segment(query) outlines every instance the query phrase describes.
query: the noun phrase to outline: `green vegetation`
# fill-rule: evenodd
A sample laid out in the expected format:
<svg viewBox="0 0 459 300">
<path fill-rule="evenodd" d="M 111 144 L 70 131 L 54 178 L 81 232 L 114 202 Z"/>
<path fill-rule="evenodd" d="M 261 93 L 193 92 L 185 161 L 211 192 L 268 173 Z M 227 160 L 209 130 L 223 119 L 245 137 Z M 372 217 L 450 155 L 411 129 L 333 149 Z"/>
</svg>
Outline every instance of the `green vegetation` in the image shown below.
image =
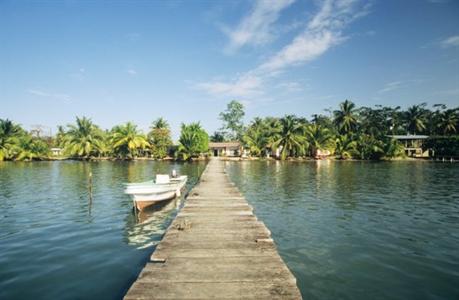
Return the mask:
<svg viewBox="0 0 459 300">
<path fill-rule="evenodd" d="M 120 125 L 116 126 L 112 129 L 110 140 L 112 147 L 113 154 L 118 158 L 131 159 L 141 155 L 143 157 L 143 151 L 147 149 L 150 145 L 148 141 L 146 136 L 141 133 L 137 130 L 137 126 L 130 122 L 129 122 L 124 125 Z"/>
<path fill-rule="evenodd" d="M 428 139 L 425 147 L 433 150 L 437 155 L 454 156 L 459 156 L 459 152 L 453 149 L 459 149 L 459 138 L 456 134 L 459 126 L 459 108 L 449 109 L 444 105 L 434 105 L 432 110 L 427 109 L 425 103 L 409 107 L 405 112 L 398 107 L 385 107 L 378 105 L 374 108 L 366 107 L 358 107 L 349 100 L 345 100 L 330 116 L 324 115 L 313 115 L 311 120 L 290 115 L 280 118 L 267 117 L 254 119 L 245 130 L 242 141 L 251 156 L 262 157 L 278 154 L 281 159 L 309 156 L 314 157 L 321 153 L 328 153 L 333 154 L 339 159 L 357 159 L 372 160 L 401 157 L 405 155 L 403 145 L 389 136 L 394 135 L 401 135 L 420 134 L 434 136 Z"/>
<path fill-rule="evenodd" d="M 309 155 L 313 156 L 317 155 L 318 151 L 334 149 L 335 146 L 334 141 L 334 136 L 331 130 L 323 125 L 317 124 L 310 124 L 305 127 L 304 133 L 306 137 L 305 150 L 309 148 Z"/>
<path fill-rule="evenodd" d="M 433 150 L 434 154 L 439 157 L 459 157 L 459 135 L 452 135 L 450 136 L 431 136 L 427 139 L 426 143 L 426 147 Z"/>
<path fill-rule="evenodd" d="M 289 156 L 299 156 L 304 155 L 305 151 L 303 150 L 308 146 L 305 142 L 304 127 L 301 123 L 294 115 L 288 115 L 283 118 L 279 119 L 279 125 L 280 131 L 276 132 L 276 137 L 271 145 L 273 149 L 279 148 L 281 158 L 284 159 Z"/>
<path fill-rule="evenodd" d="M 25 131 L 18 125 L 7 119 L 6 120 L 0 119 L 0 161 L 7 160 L 25 160 L 40 159 L 48 156 L 49 152 L 49 147 L 44 141 L 38 138 L 35 138 Z"/>
<path fill-rule="evenodd" d="M 68 131 L 64 135 L 63 142 L 60 146 L 64 147 L 64 153 L 72 157 L 77 157 L 86 159 L 99 156 L 103 153 L 104 145 L 106 139 L 103 131 L 98 126 L 94 125 L 90 119 L 84 117 L 79 119 L 77 116 L 75 125 L 72 124 L 68 125 Z"/>
<path fill-rule="evenodd" d="M 151 130 L 148 135 L 148 140 L 150 144 L 151 148 L 151 154 L 153 158 L 161 159 L 165 158 L 168 154 L 168 150 L 173 145 L 171 137 L 170 127 L 166 120 L 162 118 L 158 118 L 158 119 L 154 121 L 151 127 Z"/>
<path fill-rule="evenodd" d="M 277 156 L 281 159 L 304 157 L 315 157 L 330 154 L 339 159 L 369 159 L 373 160 L 404 156 L 404 147 L 390 135 L 420 134 L 429 135 L 424 147 L 432 150 L 436 156 L 459 157 L 459 108 L 448 108 L 442 104 L 434 105 L 432 109 L 428 109 L 425 103 L 411 106 L 404 111 L 397 107 L 385 107 L 378 105 L 374 107 L 358 107 L 349 100 L 345 100 L 338 109 L 325 114 L 313 115 L 310 120 L 290 114 L 280 118 L 275 117 L 255 118 L 245 127 L 243 122 L 244 106 L 234 99 L 220 115 L 223 125 L 221 130 L 214 133 L 209 139 L 214 142 L 239 140 L 252 157 Z M 53 147 L 62 149 L 61 156 L 78 159 L 110 158 L 119 159 L 132 159 L 140 157 L 148 157 L 156 159 L 174 158 L 184 160 L 196 159 L 208 155 L 209 136 L 199 123 L 182 124 L 178 146 L 173 146 L 170 127 L 165 119 L 159 118 L 153 122 L 149 132 L 145 134 L 131 122 L 115 126 L 110 130 L 103 130 L 86 117 L 77 117 L 74 124 L 59 126 L 56 134 L 52 137 L 42 137 L 37 130 L 28 132 L 19 125 L 7 119 L 0 119 L 0 160 L 39 160 L 49 158 Z"/>
<path fill-rule="evenodd" d="M 243 104 L 235 100 L 228 103 L 227 108 L 224 112 L 220 113 L 220 118 L 223 122 L 223 126 L 221 130 L 220 134 L 224 136 L 225 139 L 230 140 L 237 140 L 241 141 L 243 137 L 244 131 L 243 118 L 245 114 Z"/>
<path fill-rule="evenodd" d="M 211 137 L 210 135 L 210 141 L 213 142 L 221 142 L 225 141 L 225 138 L 222 132 L 217 131 L 213 133 Z"/>
<path fill-rule="evenodd" d="M 348 100 L 346 100 L 340 104 L 340 109 L 335 111 L 334 112 L 334 119 L 333 121 L 338 132 L 342 134 L 348 134 L 356 130 L 357 124 L 357 118 L 356 113 L 355 104 Z"/>
<path fill-rule="evenodd" d="M 199 122 L 195 123 L 192 123 L 188 125 L 184 124 L 181 125 L 181 133 L 179 141 L 179 145 L 177 153 L 177 158 L 184 160 L 189 160 L 193 158 L 198 158 L 203 154 L 208 152 L 209 137 L 205 130 L 201 126 Z"/>
</svg>

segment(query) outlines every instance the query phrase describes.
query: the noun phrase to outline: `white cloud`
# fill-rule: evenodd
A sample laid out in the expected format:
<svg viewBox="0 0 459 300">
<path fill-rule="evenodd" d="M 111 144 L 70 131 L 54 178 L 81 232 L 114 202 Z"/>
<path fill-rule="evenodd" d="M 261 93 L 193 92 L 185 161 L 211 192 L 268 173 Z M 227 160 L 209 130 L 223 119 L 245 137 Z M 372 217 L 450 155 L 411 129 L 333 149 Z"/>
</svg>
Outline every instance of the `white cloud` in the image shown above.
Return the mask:
<svg viewBox="0 0 459 300">
<path fill-rule="evenodd" d="M 417 85 L 424 83 L 430 79 L 422 78 L 412 78 L 412 79 L 400 81 L 395 81 L 386 83 L 381 89 L 376 92 L 379 94 L 381 94 L 404 88 L 412 88 Z"/>
<path fill-rule="evenodd" d="M 290 81 L 288 82 L 282 82 L 275 86 L 276 88 L 289 92 L 298 92 L 303 91 L 304 88 L 303 87 L 299 82 L 294 81 Z"/>
<path fill-rule="evenodd" d="M 448 0 L 427 0 L 427 2 L 437 4 L 442 4 L 447 3 L 450 1 Z"/>
<path fill-rule="evenodd" d="M 251 97 L 261 95 L 269 82 L 288 68 L 306 63 L 318 58 L 331 48 L 349 39 L 343 32 L 346 27 L 355 20 L 368 14 L 370 5 L 360 5 L 360 0 L 323 0 L 317 13 L 310 19 L 301 33 L 279 51 L 267 59 L 257 67 L 239 76 L 230 82 L 218 81 L 205 82 L 196 84 L 195 87 L 212 95 Z M 289 5 L 292 1 L 281 1 L 276 10 L 275 18 L 271 15 L 262 23 L 259 17 L 254 17 L 254 12 L 242 22 L 232 39 L 232 47 L 240 47 L 246 44 L 260 42 L 268 35 L 270 26 L 278 17 L 281 9 Z M 259 1 L 256 5 L 267 5 L 268 2 Z M 256 32 L 258 35 L 254 40 L 254 36 Z"/>
<path fill-rule="evenodd" d="M 267 71 L 276 71 L 288 67 L 306 63 L 319 57 L 332 47 L 341 43 L 347 39 L 343 34 L 343 30 L 348 24 L 357 19 L 368 14 L 368 6 L 358 7 L 359 0 L 324 0 L 317 14 L 308 23 L 306 29 L 291 42 L 260 66 L 260 70 Z"/>
<path fill-rule="evenodd" d="M 196 89 L 204 91 L 209 94 L 215 96 L 224 95 L 228 97 L 250 97 L 255 96 L 261 94 L 262 81 L 260 77 L 248 74 L 246 74 L 233 79 L 231 82 L 213 81 L 203 83 L 199 83 L 195 85 Z"/>
<path fill-rule="evenodd" d="M 27 91 L 30 94 L 37 96 L 49 98 L 62 101 L 69 102 L 71 101 L 71 99 L 70 95 L 57 93 L 51 93 L 40 90 L 31 89 Z"/>
<path fill-rule="evenodd" d="M 398 89 L 402 87 L 403 83 L 402 81 L 396 81 L 385 84 L 385 85 L 382 89 L 378 90 L 378 93 L 385 93 Z"/>
<path fill-rule="evenodd" d="M 250 14 L 243 19 L 234 30 L 224 29 L 230 40 L 226 50 L 230 52 L 237 50 L 246 45 L 261 45 L 273 40 L 273 33 L 272 26 L 277 20 L 279 18 L 280 12 L 292 4 L 296 0 L 257 0 Z"/>
<path fill-rule="evenodd" d="M 133 69 L 128 69 L 127 72 L 128 74 L 133 76 L 136 75 L 137 75 L 137 71 Z"/>
<path fill-rule="evenodd" d="M 311 61 L 317 58 L 325 52 L 331 47 L 338 44 L 344 40 L 344 38 L 338 34 L 328 31 L 323 31 L 315 33 L 305 32 L 305 33 L 295 38 L 293 42 L 283 48 L 283 49 L 260 66 L 260 70 L 273 71 L 279 70 L 289 66 L 297 65 Z"/>
<path fill-rule="evenodd" d="M 445 39 L 440 43 L 443 48 L 455 47 L 459 47 L 459 35 L 455 35 Z"/>
</svg>

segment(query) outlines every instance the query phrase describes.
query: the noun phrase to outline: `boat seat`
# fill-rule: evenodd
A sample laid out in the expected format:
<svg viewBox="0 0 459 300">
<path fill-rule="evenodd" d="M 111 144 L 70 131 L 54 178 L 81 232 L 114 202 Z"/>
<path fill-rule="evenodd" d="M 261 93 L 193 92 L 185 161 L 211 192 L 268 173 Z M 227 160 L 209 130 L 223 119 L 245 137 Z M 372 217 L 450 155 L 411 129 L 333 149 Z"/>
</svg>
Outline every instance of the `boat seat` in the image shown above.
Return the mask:
<svg viewBox="0 0 459 300">
<path fill-rule="evenodd" d="M 159 174 L 157 174 L 156 177 L 156 179 L 155 183 L 158 184 L 165 184 L 170 183 L 170 179 L 169 175 Z"/>
</svg>

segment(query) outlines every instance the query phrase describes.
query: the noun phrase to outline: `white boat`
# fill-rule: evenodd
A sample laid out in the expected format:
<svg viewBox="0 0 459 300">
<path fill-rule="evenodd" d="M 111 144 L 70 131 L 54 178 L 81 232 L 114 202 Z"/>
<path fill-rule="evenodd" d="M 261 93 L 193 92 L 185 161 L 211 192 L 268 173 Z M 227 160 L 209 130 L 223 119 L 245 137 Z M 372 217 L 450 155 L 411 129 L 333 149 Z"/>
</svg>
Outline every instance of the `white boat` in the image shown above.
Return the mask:
<svg viewBox="0 0 459 300">
<path fill-rule="evenodd" d="M 161 186 L 178 185 L 182 187 L 186 184 L 187 180 L 187 176 L 185 175 L 177 177 L 169 177 L 169 175 L 157 174 L 156 176 L 156 180 L 153 180 L 135 183 L 126 183 L 126 189 L 132 189 L 148 187 Z"/>
<path fill-rule="evenodd" d="M 155 181 L 149 181 L 137 183 L 131 183 L 126 185 L 125 193 L 131 195 L 136 209 L 140 210 L 140 211 L 149 206 L 157 203 L 161 201 L 169 200 L 177 196 L 181 196 L 181 190 L 185 185 L 187 181 L 187 176 L 182 176 L 175 178 L 171 178 L 167 175 L 158 174 Z"/>
</svg>

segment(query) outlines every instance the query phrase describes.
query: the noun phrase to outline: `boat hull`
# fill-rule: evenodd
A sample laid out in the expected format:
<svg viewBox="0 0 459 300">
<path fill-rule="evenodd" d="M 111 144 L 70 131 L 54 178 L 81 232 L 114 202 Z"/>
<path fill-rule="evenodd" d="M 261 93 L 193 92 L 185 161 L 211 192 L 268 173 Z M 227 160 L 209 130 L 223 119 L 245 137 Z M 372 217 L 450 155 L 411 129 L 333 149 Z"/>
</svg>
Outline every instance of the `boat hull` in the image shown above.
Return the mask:
<svg viewBox="0 0 459 300">
<path fill-rule="evenodd" d="M 170 200 L 176 197 L 176 191 L 170 191 L 165 193 L 157 194 L 152 194 L 134 195 L 133 198 L 134 204 L 137 210 L 141 211 L 148 207 L 156 204 L 163 201 Z"/>
<path fill-rule="evenodd" d="M 147 192 L 152 191 L 171 189 L 175 189 L 174 188 L 178 190 L 182 189 L 185 185 L 187 181 L 187 176 L 180 176 L 182 177 L 171 179 L 170 183 L 162 184 L 157 184 L 152 181 L 143 182 L 139 183 L 131 183 L 126 185 L 125 194 L 149 193 Z"/>
<path fill-rule="evenodd" d="M 169 200 L 173 198 L 181 195 L 181 191 L 184 187 L 187 181 L 187 176 L 182 176 L 180 177 L 171 179 L 170 182 L 162 184 L 157 184 L 150 181 L 138 183 L 127 184 L 124 192 L 132 197 L 133 202 L 136 209 L 140 211 L 159 202 Z"/>
</svg>

